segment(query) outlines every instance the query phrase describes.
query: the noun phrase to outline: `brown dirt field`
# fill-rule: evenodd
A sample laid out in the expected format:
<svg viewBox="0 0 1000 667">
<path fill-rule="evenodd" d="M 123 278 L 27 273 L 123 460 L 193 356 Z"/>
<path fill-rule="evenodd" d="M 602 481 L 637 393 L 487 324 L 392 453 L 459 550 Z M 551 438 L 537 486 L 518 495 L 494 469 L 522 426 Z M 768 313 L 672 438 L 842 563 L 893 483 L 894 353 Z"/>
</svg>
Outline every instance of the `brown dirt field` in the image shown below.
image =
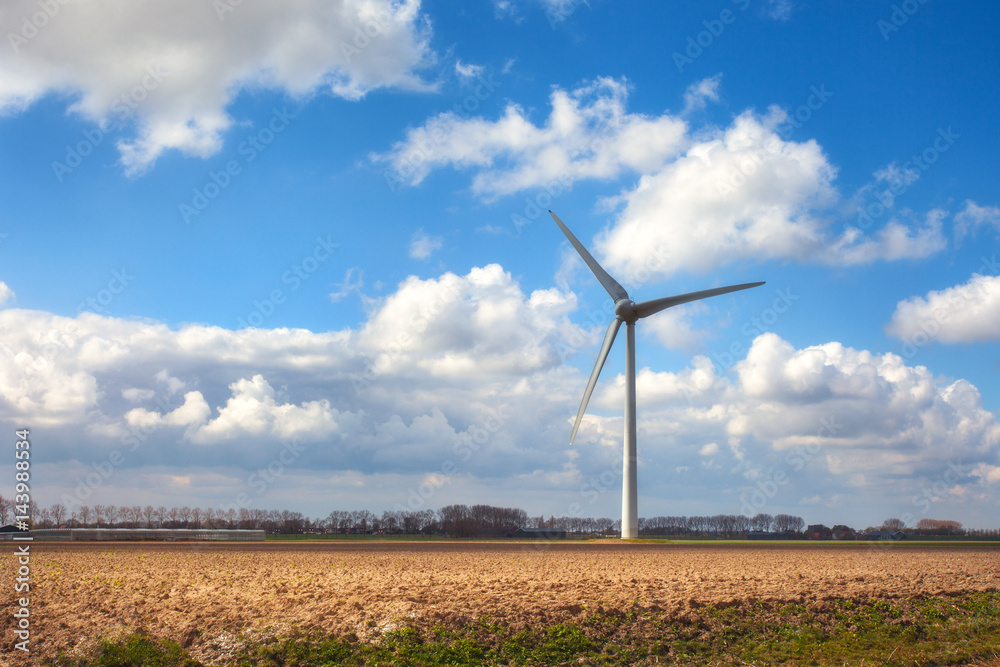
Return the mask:
<svg viewBox="0 0 1000 667">
<path fill-rule="evenodd" d="M 367 637 L 402 623 L 419 627 L 461 625 L 485 613 L 516 627 L 572 620 L 599 609 L 624 609 L 633 606 L 680 615 L 706 603 L 754 600 L 803 602 L 834 599 L 957 594 L 1000 589 L 1000 550 L 997 546 L 839 545 L 728 544 L 724 545 L 565 543 L 270 542 L 250 544 L 220 543 L 34 543 L 31 548 L 31 618 L 35 659 L 118 628 L 141 629 L 153 635 L 177 639 L 201 660 L 221 655 L 237 631 L 276 625 L 280 629 L 313 628 Z M 9 657 L 13 652 L 13 549 L 4 549 L 1 558 L 3 651 Z"/>
</svg>

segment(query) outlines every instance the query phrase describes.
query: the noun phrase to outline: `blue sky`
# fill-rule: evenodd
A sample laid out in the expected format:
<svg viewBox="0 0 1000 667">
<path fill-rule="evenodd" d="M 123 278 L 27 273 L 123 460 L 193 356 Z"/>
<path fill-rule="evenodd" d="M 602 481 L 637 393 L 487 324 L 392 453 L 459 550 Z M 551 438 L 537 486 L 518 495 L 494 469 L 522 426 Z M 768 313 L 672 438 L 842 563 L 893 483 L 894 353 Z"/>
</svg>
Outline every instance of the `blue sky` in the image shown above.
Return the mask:
<svg viewBox="0 0 1000 667">
<path fill-rule="evenodd" d="M 905 2 L 839 6 L 781 0 L 620 4 L 574 1 L 259 3 L 141 2 L 110 16 L 89 0 L 48 4 L 17 0 L 0 9 L 5 42 L 0 52 L 0 420 L 33 430 L 38 502 L 288 507 L 318 517 L 334 509 L 435 508 L 455 502 L 520 506 L 535 514 L 619 515 L 624 345 L 613 349 L 576 442 L 568 447 L 569 430 L 611 313 L 610 300 L 544 211 L 553 209 L 637 300 L 762 279 L 766 286 L 666 311 L 638 324 L 639 515 L 792 512 L 812 522 L 876 525 L 888 517 L 952 519 L 994 528 L 1000 481 L 1000 279 L 996 256 L 1000 218 L 996 9 L 977 3 Z"/>
</svg>

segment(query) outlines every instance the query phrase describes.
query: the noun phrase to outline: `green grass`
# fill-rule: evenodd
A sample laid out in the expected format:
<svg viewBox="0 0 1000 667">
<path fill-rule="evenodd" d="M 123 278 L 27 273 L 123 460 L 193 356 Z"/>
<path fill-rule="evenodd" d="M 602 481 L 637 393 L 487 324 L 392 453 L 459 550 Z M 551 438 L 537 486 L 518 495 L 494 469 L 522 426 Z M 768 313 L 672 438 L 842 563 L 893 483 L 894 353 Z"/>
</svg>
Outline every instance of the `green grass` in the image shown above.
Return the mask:
<svg viewBox="0 0 1000 667">
<path fill-rule="evenodd" d="M 829 665 L 860 664 L 903 665 L 959 665 L 1000 655 L 1000 592 L 948 597 L 897 599 L 835 599 L 802 604 L 749 601 L 726 605 L 694 606 L 670 613 L 635 606 L 624 610 L 603 610 L 578 622 L 517 629 L 486 616 L 461 627 L 399 628 L 360 642 L 356 636 L 337 637 L 313 633 L 260 641 L 222 665 L 226 667 L 321 667 L 331 666 L 558 665 L 576 664 L 599 665 L 670 664 L 699 665 Z M 113 640 L 100 640 L 82 657 L 63 656 L 46 664 L 50 667 L 199 667 L 177 643 L 136 634 Z"/>
<path fill-rule="evenodd" d="M 345 534 L 267 534 L 264 541 L 313 541 L 317 540 L 326 541 L 412 541 L 416 542 L 437 541 L 450 541 L 449 537 L 433 535 L 415 535 L 411 534 L 401 535 Z"/>
</svg>

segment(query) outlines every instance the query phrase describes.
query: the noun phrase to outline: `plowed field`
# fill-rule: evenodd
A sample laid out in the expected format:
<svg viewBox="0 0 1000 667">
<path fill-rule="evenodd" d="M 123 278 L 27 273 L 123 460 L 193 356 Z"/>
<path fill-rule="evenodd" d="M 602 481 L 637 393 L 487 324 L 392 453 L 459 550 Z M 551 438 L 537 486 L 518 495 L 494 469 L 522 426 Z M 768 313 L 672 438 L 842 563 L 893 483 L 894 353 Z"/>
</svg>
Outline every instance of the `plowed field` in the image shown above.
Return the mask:
<svg viewBox="0 0 1000 667">
<path fill-rule="evenodd" d="M 818 601 L 840 598 L 867 599 L 996 591 L 1000 585 L 1000 549 L 986 546 L 850 545 L 784 545 L 756 543 L 732 545 L 561 543 L 548 544 L 496 543 L 317 542 L 305 543 L 216 544 L 108 543 L 74 544 L 35 543 L 32 547 L 31 616 L 35 659 L 117 628 L 142 629 L 155 636 L 174 638 L 203 660 L 223 655 L 235 632 L 249 628 L 316 628 L 366 638 L 397 626 L 459 626 L 486 613 L 513 626 L 572 620 L 595 610 L 638 607 L 682 615 L 703 604 L 743 600 Z M 13 577 L 16 567 L 8 549 L 0 558 L 3 587 L 4 654 L 13 655 Z"/>
</svg>

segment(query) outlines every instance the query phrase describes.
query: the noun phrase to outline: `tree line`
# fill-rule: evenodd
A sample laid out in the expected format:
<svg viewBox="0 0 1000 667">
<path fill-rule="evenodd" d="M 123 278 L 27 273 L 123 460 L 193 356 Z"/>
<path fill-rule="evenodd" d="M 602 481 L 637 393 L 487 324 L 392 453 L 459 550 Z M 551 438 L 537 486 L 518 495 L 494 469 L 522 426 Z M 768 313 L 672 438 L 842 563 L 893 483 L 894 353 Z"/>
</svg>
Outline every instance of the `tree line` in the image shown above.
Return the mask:
<svg viewBox="0 0 1000 667">
<path fill-rule="evenodd" d="M 174 528 L 253 529 L 274 533 L 401 534 L 432 534 L 463 538 L 500 537 L 515 528 L 537 528 L 565 532 L 571 535 L 612 535 L 620 533 L 620 519 L 570 516 L 531 516 L 523 509 L 492 506 L 455 504 L 438 509 L 384 511 L 380 515 L 367 510 L 334 510 L 324 517 L 310 518 L 296 511 L 245 508 L 179 507 L 101 504 L 81 505 L 71 511 L 60 503 L 42 508 L 32 500 L 29 510 L 32 528 Z M 765 533 L 810 536 L 823 533 L 853 536 L 856 532 L 846 526 L 809 526 L 806 532 L 803 518 L 795 515 L 759 513 L 753 516 L 733 514 L 643 517 L 639 519 L 639 533 L 646 536 L 735 537 L 751 533 Z M 922 519 L 911 529 L 899 519 L 887 519 L 881 526 L 868 528 L 861 532 L 876 530 L 902 530 L 910 534 L 979 537 L 1000 537 L 1000 531 L 993 529 L 964 529 L 958 521 Z M 0 496 L 0 525 L 14 519 L 14 502 Z"/>
</svg>

